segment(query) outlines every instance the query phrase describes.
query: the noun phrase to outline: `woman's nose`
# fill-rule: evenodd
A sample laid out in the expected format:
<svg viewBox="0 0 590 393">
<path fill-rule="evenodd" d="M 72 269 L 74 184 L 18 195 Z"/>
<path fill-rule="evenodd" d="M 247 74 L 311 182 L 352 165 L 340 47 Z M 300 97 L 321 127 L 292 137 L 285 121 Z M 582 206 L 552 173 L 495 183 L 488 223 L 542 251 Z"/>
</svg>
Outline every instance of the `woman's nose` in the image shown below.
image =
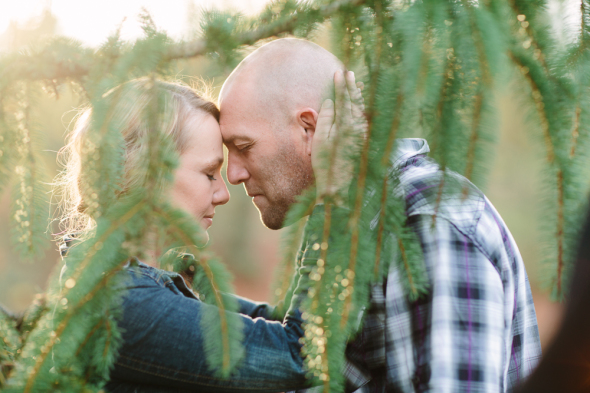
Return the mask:
<svg viewBox="0 0 590 393">
<path fill-rule="evenodd" d="M 214 193 L 213 204 L 216 205 L 221 205 L 225 204 L 229 201 L 230 197 L 230 195 L 225 181 L 220 175 L 221 179 L 220 186 L 216 192 Z"/>
</svg>

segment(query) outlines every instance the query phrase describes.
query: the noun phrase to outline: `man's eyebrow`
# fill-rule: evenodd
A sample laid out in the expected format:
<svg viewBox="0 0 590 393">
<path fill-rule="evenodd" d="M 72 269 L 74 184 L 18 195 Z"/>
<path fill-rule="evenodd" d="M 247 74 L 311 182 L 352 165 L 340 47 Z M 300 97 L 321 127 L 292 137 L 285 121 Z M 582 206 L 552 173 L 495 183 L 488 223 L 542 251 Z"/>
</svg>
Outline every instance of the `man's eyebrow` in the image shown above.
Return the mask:
<svg viewBox="0 0 590 393">
<path fill-rule="evenodd" d="M 223 139 L 223 143 L 228 144 L 230 143 L 235 145 L 237 140 L 237 143 L 244 142 L 250 142 L 253 140 L 249 137 L 243 136 L 231 136 L 231 137 Z"/>
</svg>

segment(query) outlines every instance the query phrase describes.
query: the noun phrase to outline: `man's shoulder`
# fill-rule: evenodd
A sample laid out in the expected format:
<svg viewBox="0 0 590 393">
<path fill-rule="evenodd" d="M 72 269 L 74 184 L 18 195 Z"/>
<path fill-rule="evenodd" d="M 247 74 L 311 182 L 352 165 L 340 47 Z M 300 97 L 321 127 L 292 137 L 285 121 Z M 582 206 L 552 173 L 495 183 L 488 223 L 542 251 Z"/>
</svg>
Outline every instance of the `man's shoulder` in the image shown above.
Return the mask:
<svg viewBox="0 0 590 393">
<path fill-rule="evenodd" d="M 435 215 L 439 218 L 446 219 L 464 233 L 472 233 L 485 209 L 486 203 L 485 195 L 467 179 L 459 174 L 449 170 L 443 171 L 436 162 L 424 156 L 411 158 L 399 168 L 399 184 L 396 191 L 406 202 L 406 213 L 408 217 L 419 215 Z"/>
</svg>

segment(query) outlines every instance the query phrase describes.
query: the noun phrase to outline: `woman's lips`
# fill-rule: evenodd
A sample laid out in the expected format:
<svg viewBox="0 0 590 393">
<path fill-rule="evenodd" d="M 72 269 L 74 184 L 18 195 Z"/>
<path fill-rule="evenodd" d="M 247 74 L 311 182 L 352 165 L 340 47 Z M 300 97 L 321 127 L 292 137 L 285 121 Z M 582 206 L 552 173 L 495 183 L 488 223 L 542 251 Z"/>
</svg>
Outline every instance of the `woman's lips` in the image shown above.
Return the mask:
<svg viewBox="0 0 590 393">
<path fill-rule="evenodd" d="M 213 216 L 212 215 L 210 216 L 204 216 L 202 220 L 203 220 L 206 225 L 206 228 L 210 227 L 212 224 L 213 220 Z"/>
</svg>

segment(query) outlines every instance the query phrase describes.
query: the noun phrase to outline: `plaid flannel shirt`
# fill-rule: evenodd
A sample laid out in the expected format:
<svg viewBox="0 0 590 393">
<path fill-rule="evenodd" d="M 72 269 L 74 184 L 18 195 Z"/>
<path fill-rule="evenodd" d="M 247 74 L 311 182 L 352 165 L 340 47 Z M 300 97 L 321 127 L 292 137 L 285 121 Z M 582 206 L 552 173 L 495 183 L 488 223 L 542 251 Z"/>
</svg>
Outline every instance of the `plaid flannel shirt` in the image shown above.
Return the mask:
<svg viewBox="0 0 590 393">
<path fill-rule="evenodd" d="M 436 212 L 437 218 L 433 226 L 437 193 L 442 174 L 438 165 L 425 156 L 429 151 L 427 141 L 420 139 L 405 139 L 398 142 L 398 148 L 392 158 L 392 175 L 399 176 L 399 192 L 405 200 L 408 223 L 418 236 L 422 247 L 429 286 L 428 294 L 411 303 L 404 294 L 401 274 L 394 263 L 384 282 L 371 288 L 371 305 L 365 313 L 363 326 L 357 337 L 347 345 L 347 360 L 344 370 L 347 391 L 359 393 L 378 392 L 509 392 L 533 370 L 539 360 L 541 352 L 537 323 L 529 282 L 522 259 L 512 236 L 490 201 L 473 185 L 457 174 L 449 174 L 470 188 L 468 197 L 457 196 L 445 198 Z M 309 392 L 322 391 L 320 387 L 305 390 Z"/>
</svg>

